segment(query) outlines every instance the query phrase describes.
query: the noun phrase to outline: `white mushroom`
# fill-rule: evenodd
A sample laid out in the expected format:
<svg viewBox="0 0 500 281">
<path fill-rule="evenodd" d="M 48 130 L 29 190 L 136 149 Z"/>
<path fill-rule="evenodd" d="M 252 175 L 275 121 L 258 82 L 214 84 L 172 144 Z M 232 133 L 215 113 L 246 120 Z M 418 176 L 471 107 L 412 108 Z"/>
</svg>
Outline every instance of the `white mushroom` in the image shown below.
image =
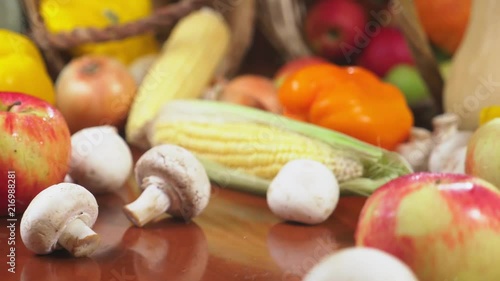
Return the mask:
<svg viewBox="0 0 500 281">
<path fill-rule="evenodd" d="M 66 174 L 64 180 L 63 178 L 63 182 L 70 183 L 74 183 L 74 181 L 69 174 Z"/>
<path fill-rule="evenodd" d="M 434 117 L 432 120 L 433 130 L 433 140 L 435 144 L 440 144 L 454 136 L 458 131 L 459 120 L 459 116 L 453 113 L 444 113 Z"/>
<path fill-rule="evenodd" d="M 428 166 L 430 172 L 445 173 L 454 173 L 465 174 L 465 164 L 467 144 L 472 136 L 472 132 L 466 131 L 458 131 L 448 139 L 436 145 L 430 154 Z"/>
<path fill-rule="evenodd" d="M 127 216 L 136 226 L 141 227 L 164 213 L 168 213 L 174 217 L 181 217 L 188 220 L 200 214 L 208 204 L 211 191 L 211 185 L 207 174 L 201 162 L 189 151 L 179 146 L 167 144 L 163 144 L 152 148 L 145 152 L 139 159 L 136 164 L 135 171 L 135 178 L 143 191 L 139 197 L 133 202 L 124 207 L 124 211 Z"/>
<path fill-rule="evenodd" d="M 27 248 L 37 254 L 48 254 L 62 247 L 76 257 L 88 256 L 94 252 L 98 246 L 101 238 L 91 229 L 96 221 L 98 214 L 98 205 L 94 196 L 86 189 L 80 185 L 69 183 L 61 183 L 49 187 L 42 191 L 33 199 L 23 215 L 21 222 L 21 228 L 20 232 L 22 241 Z"/>
<path fill-rule="evenodd" d="M 465 153 L 464 148 L 472 135 L 472 131 L 459 131 L 459 118 L 456 114 L 450 113 L 445 113 L 434 117 L 432 121 L 433 127 L 433 131 L 431 132 L 423 128 L 413 128 L 408 142 L 400 144 L 396 149 L 412 166 L 415 171 L 445 172 L 454 173 L 465 173 L 464 164 L 465 166 Z"/>
<path fill-rule="evenodd" d="M 397 258 L 385 252 L 374 248 L 358 247 L 353 247 L 344 249 L 331 254 L 324 258 L 310 270 L 302 281 L 328 281 L 332 280 L 339 281 L 418 281 L 418 279 L 409 267 Z"/>
<path fill-rule="evenodd" d="M 131 151 L 124 139 L 120 137 L 115 127 L 106 125 L 87 128 L 81 130 L 73 134 L 71 138 L 72 150 L 69 177 L 75 183 L 80 184 L 85 187 L 94 194 L 98 194 L 116 191 L 123 187 L 132 172 L 133 163 L 133 159 Z"/>
<path fill-rule="evenodd" d="M 326 220 L 333 212 L 337 205 L 339 198 L 339 187 L 338 182 L 333 172 L 320 162 L 306 159 L 299 159 L 291 161 L 284 165 L 270 184 L 267 193 L 267 203 L 272 212 L 282 219 L 307 224 L 317 224 Z"/>
<path fill-rule="evenodd" d="M 402 155 L 408 162 L 412 167 L 414 171 L 424 171 L 428 169 L 427 167 L 429 154 L 433 147 L 433 143 L 432 134 L 428 129 L 415 127 L 411 131 L 409 141 L 401 144 L 395 150 Z"/>
<path fill-rule="evenodd" d="M 465 174 L 465 168 L 466 148 L 469 141 L 472 136 L 473 131 L 458 131 L 459 119 L 458 115 L 451 113 L 447 113 L 435 117 L 433 120 L 433 124 L 434 128 L 433 137 L 435 145 L 431 151 L 428 161 L 428 170 L 431 172 L 454 173 Z"/>
</svg>

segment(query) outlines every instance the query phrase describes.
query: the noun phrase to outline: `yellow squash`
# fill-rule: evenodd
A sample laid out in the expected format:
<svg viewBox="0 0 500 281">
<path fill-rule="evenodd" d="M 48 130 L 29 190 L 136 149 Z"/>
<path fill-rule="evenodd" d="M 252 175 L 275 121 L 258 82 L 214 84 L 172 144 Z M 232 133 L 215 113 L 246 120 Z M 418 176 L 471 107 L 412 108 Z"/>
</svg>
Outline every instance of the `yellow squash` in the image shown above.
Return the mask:
<svg viewBox="0 0 500 281">
<path fill-rule="evenodd" d="M 468 27 L 458 49 L 454 54 L 449 73 L 443 92 L 444 111 L 458 115 L 460 120 L 459 129 L 464 130 L 475 130 L 487 121 L 498 116 L 498 107 L 500 103 L 500 69 L 498 65 L 500 58 L 498 50 L 500 43 L 500 37 L 498 33 L 500 29 L 500 22 L 497 17 L 500 12 L 500 2 L 493 0 L 473 1 Z"/>
<path fill-rule="evenodd" d="M 33 42 L 24 35 L 4 29 L 0 29 L 0 57 L 0 91 L 4 91 L 19 92 L 40 98 L 52 104 L 55 102 L 55 92 L 53 82 L 48 74 L 42 57 L 39 51 Z"/>
<path fill-rule="evenodd" d="M 149 16 L 152 12 L 152 4 L 150 0 L 108 0 L 104 1 L 100 0 L 73 0 L 69 1 L 51 0 L 42 0 L 40 6 L 41 14 L 49 31 L 56 32 L 71 31 L 76 28 L 83 28 L 90 27 L 101 28 L 116 24 L 120 24 L 134 21 Z M 85 54 L 97 54 L 110 56 L 115 58 L 128 65 L 137 58 L 149 54 L 158 52 L 159 45 L 155 38 L 153 33 L 147 33 L 120 40 L 85 44 L 70 50 L 74 56 L 79 56 Z"/>
</svg>

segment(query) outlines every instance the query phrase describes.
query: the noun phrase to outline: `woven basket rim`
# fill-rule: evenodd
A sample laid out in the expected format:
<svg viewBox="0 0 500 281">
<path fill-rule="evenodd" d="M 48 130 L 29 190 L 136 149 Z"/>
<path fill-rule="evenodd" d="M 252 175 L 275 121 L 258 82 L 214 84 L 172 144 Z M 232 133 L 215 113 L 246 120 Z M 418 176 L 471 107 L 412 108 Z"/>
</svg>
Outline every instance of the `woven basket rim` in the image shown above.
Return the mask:
<svg viewBox="0 0 500 281">
<path fill-rule="evenodd" d="M 96 28 L 92 27 L 80 28 L 76 28 L 69 32 L 62 32 L 52 33 L 47 30 L 44 21 L 39 12 L 40 4 L 40 0 L 23 0 L 25 5 L 26 11 L 28 17 L 30 30 L 32 36 L 41 47 L 49 46 L 58 49 L 69 49 L 87 43 L 95 43 L 121 39 L 151 31 L 155 31 L 159 29 L 172 26 L 181 18 L 198 9 L 209 4 L 210 0 L 183 0 L 165 5 L 156 9 L 150 16 L 126 23 L 110 25 L 104 28 Z"/>
<path fill-rule="evenodd" d="M 138 20 L 121 24 L 111 25 L 105 28 L 95 28 L 91 27 L 83 28 L 77 28 L 69 32 L 63 32 L 53 33 L 48 31 L 40 13 L 40 0 L 22 0 L 27 18 L 28 22 L 28 29 L 27 34 L 40 49 L 47 63 L 48 70 L 53 79 L 55 79 L 68 61 L 68 50 L 86 43 L 96 43 L 123 39 L 148 32 L 156 32 L 161 29 L 172 27 L 182 18 L 194 11 L 208 5 L 211 0 L 181 0 L 174 3 L 170 3 L 156 9 L 151 15 Z"/>
</svg>

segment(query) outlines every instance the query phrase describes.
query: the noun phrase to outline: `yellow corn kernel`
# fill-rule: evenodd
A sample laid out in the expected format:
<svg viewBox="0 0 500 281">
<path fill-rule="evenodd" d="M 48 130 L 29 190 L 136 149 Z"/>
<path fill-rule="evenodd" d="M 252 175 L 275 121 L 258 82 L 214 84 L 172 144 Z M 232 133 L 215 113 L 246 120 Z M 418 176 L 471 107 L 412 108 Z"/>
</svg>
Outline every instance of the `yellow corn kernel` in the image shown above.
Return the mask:
<svg viewBox="0 0 500 281">
<path fill-rule="evenodd" d="M 262 124 L 243 122 L 212 122 L 208 123 L 191 121 L 179 121 L 177 122 L 163 122 L 155 124 L 154 133 L 150 140 L 153 145 L 168 143 L 179 145 L 189 150 L 199 157 L 221 164 L 232 169 L 237 169 L 249 174 L 266 179 L 274 178 L 283 165 L 294 159 L 309 159 L 321 162 L 331 169 L 339 181 L 343 181 L 363 176 L 363 167 L 359 160 L 355 159 L 336 149 L 317 140 L 295 133 Z"/>
</svg>

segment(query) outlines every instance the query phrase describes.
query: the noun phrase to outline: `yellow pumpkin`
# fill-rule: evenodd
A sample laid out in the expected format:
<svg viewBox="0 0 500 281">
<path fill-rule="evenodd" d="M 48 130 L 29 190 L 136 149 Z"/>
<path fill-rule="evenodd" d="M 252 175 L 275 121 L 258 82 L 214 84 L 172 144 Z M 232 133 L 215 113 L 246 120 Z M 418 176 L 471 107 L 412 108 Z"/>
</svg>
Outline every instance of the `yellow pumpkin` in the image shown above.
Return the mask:
<svg viewBox="0 0 500 281">
<path fill-rule="evenodd" d="M 54 33 L 67 31 L 71 31 L 76 28 L 85 28 L 90 27 L 101 28 L 116 24 L 121 24 L 133 21 L 149 16 L 152 12 L 152 4 L 150 0 L 73 0 L 69 1 L 53 0 L 42 0 L 40 3 L 40 12 L 48 30 Z M 70 50 L 73 56 L 80 56 L 86 54 L 98 54 L 113 57 L 127 65 L 136 59 L 145 55 L 159 52 L 159 44 L 156 40 L 153 33 L 148 33 L 119 40 L 84 44 L 75 48 Z"/>
</svg>

